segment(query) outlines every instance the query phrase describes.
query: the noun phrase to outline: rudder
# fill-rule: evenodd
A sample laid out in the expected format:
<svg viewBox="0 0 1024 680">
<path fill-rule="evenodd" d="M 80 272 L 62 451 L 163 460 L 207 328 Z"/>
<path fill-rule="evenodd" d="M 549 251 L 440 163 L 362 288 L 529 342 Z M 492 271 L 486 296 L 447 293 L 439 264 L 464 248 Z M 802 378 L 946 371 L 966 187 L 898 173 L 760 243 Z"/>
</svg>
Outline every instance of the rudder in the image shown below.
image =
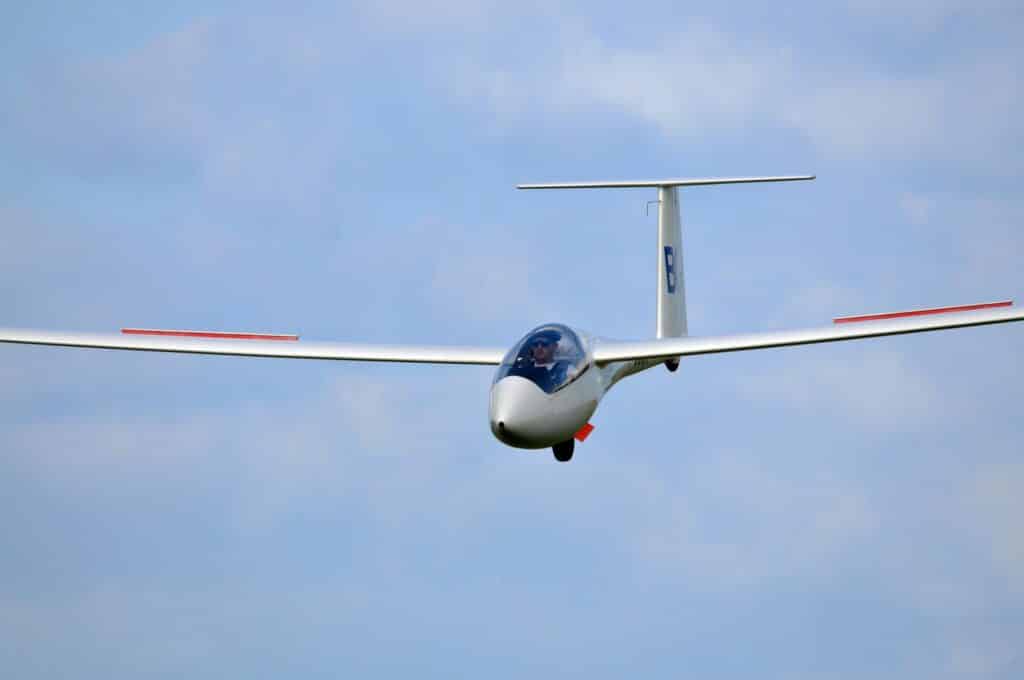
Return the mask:
<svg viewBox="0 0 1024 680">
<path fill-rule="evenodd" d="M 680 212 L 677 187 L 672 186 L 660 186 L 659 191 L 658 260 L 658 285 L 656 338 L 680 337 L 687 335 L 687 322 L 685 298 L 685 284 Z"/>
</svg>

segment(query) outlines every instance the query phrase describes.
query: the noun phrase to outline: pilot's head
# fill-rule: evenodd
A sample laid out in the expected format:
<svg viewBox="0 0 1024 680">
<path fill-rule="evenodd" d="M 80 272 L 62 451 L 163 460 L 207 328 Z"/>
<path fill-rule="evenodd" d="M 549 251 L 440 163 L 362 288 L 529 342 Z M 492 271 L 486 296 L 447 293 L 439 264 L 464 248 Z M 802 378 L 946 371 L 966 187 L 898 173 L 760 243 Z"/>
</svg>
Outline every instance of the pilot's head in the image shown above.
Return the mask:
<svg viewBox="0 0 1024 680">
<path fill-rule="evenodd" d="M 529 346 L 530 356 L 536 364 L 546 364 L 552 362 L 560 335 L 557 331 L 548 329 L 540 332 L 532 336 L 529 341 Z"/>
</svg>

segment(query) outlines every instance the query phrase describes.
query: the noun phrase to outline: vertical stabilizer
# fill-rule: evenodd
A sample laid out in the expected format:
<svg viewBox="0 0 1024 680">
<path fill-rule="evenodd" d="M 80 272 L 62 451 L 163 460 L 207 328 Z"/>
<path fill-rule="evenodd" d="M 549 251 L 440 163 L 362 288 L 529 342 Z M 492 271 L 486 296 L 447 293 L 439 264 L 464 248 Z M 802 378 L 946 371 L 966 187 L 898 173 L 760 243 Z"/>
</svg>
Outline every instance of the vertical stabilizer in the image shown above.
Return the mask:
<svg viewBox="0 0 1024 680">
<path fill-rule="evenodd" d="M 687 324 L 680 211 L 678 197 L 678 188 L 730 184 L 766 183 L 813 180 L 813 175 L 755 177 L 635 180 L 518 184 L 518 189 L 567 189 L 657 187 L 659 192 L 657 329 L 657 339 L 687 336 Z M 665 360 L 666 367 L 673 371 L 678 367 L 678 358 Z"/>
<path fill-rule="evenodd" d="M 658 257 L 658 285 L 656 338 L 680 337 L 687 335 L 687 318 L 686 314 L 681 223 L 678 195 L 678 189 L 673 186 L 660 186 L 659 192 Z"/>
</svg>

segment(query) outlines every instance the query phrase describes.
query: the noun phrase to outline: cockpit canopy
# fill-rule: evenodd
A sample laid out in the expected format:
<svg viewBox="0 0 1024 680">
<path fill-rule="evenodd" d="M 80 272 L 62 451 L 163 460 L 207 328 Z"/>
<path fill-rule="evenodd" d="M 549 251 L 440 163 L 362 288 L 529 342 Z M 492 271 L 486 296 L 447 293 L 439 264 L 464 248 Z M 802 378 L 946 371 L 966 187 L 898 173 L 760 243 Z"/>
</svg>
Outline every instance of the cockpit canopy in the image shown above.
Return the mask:
<svg viewBox="0 0 1024 680">
<path fill-rule="evenodd" d="M 529 333 L 506 354 L 495 376 L 495 383 L 506 376 L 520 376 L 530 380 L 547 393 L 552 393 L 566 386 L 583 373 L 588 367 L 586 350 L 578 335 L 569 327 L 559 324 L 548 324 L 536 328 Z"/>
</svg>

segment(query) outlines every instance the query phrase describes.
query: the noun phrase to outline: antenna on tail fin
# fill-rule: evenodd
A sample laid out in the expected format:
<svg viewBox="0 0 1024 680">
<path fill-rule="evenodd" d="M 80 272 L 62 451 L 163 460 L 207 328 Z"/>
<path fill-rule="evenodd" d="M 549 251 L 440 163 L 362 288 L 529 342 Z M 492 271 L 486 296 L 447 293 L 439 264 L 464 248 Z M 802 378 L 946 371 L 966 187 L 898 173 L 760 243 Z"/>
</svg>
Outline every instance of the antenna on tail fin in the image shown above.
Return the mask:
<svg viewBox="0 0 1024 680">
<path fill-rule="evenodd" d="M 813 180 L 815 175 L 786 176 L 731 178 L 677 179 L 524 184 L 517 185 L 517 189 L 567 189 L 656 187 L 659 193 L 658 252 L 658 282 L 656 338 L 682 337 L 687 335 L 687 325 L 681 225 L 678 195 L 678 187 Z M 678 358 L 665 360 L 666 367 L 672 372 L 678 368 Z"/>
</svg>

